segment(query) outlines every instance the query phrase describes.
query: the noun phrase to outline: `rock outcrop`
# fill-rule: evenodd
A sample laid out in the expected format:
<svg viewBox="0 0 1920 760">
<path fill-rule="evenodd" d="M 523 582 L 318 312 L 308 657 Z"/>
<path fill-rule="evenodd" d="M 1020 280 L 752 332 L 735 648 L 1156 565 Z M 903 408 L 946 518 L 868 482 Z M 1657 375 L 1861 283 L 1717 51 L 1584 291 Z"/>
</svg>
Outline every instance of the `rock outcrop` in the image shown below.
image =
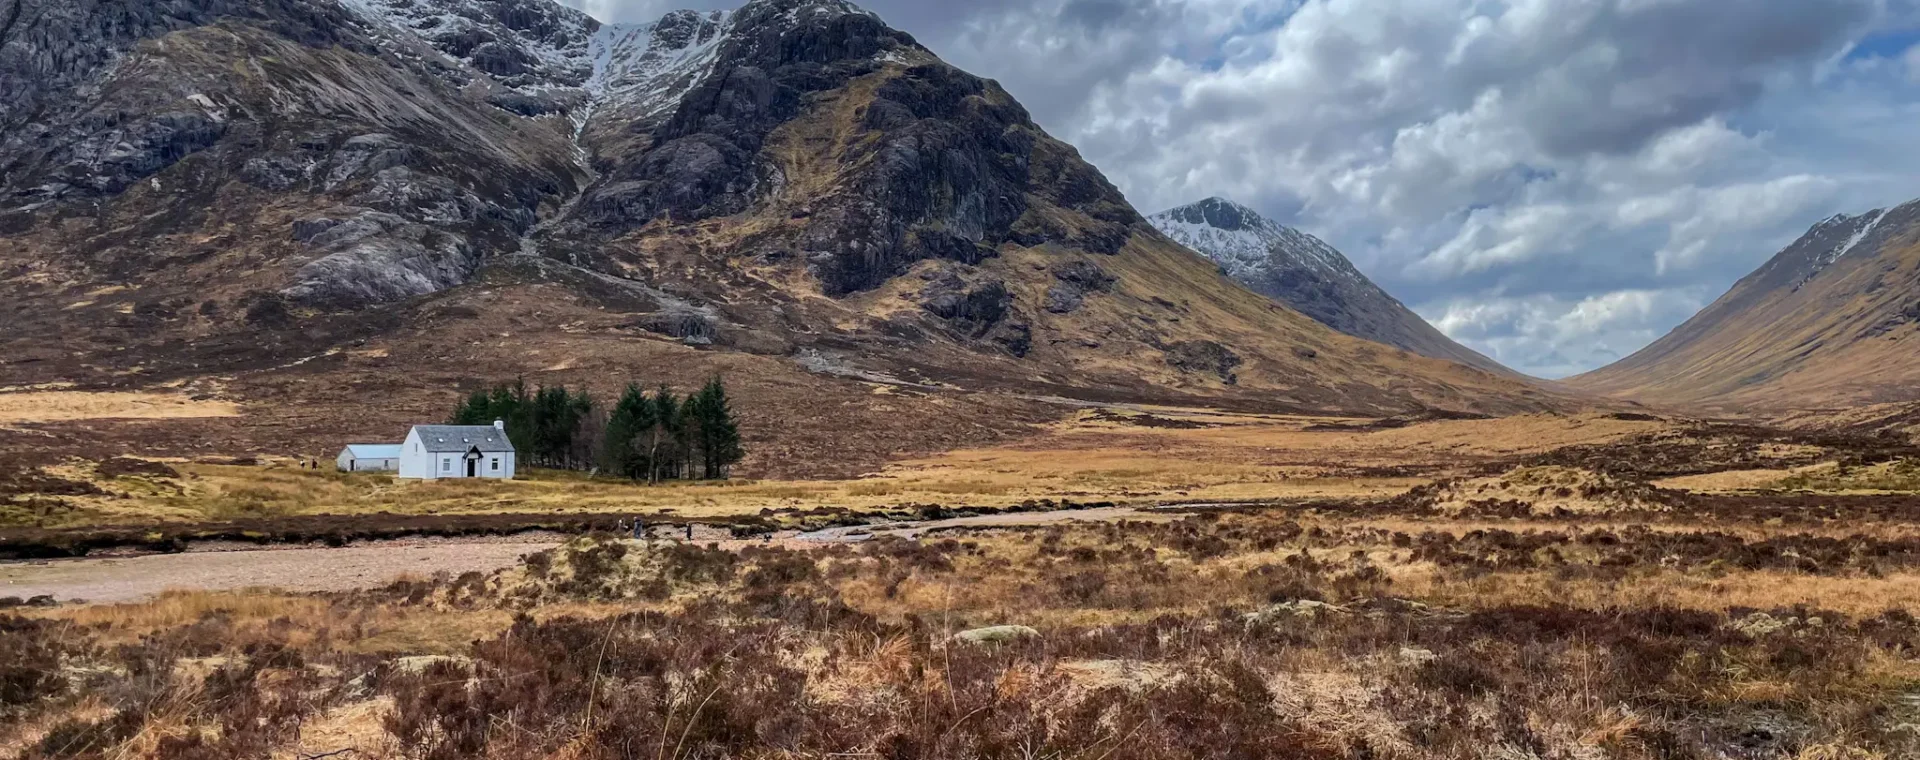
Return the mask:
<svg viewBox="0 0 1920 760">
<path fill-rule="evenodd" d="M 1 344 L 0 381 L 166 382 L 238 372 L 323 372 L 315 357 L 378 357 L 382 341 L 459 341 L 438 360 L 504 375 L 570 371 L 571 361 L 534 359 L 548 345 L 579 353 L 654 341 L 676 350 L 781 357 L 793 371 L 935 387 L 1208 403 L 1221 396 L 1264 408 L 1391 413 L 1435 406 L 1518 411 L 1556 403 L 1528 385 L 1354 340 L 1233 285 L 1211 265 L 1157 234 L 1100 172 L 1047 132 L 997 83 L 954 68 L 876 16 L 841 0 L 753 0 L 732 11 L 675 11 L 650 24 L 606 24 L 548 0 L 0 0 L 0 300 L 19 329 Z"/>
</svg>

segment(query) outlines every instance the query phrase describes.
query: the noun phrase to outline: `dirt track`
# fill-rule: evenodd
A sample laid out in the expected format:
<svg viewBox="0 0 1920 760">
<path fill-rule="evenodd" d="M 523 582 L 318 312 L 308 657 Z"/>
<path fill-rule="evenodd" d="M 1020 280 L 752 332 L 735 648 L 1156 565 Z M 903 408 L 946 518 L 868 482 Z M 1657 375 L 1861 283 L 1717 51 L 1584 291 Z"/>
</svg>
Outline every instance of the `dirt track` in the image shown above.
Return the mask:
<svg viewBox="0 0 1920 760">
<path fill-rule="evenodd" d="M 213 590 L 265 587 L 294 591 L 343 591 L 381 586 L 403 575 L 428 576 L 438 573 L 488 572 L 513 565 L 525 554 L 559 546 L 566 536 L 556 533 L 522 537 L 414 539 L 369 542 L 346 547 L 302 547 L 267 549 L 207 550 L 133 557 L 92 558 L 0 563 L 0 597 L 29 598 L 48 594 L 58 601 L 120 602 L 140 600 L 174 589 Z M 1176 517 L 1123 507 L 1082 510 L 1008 513 L 947 519 L 832 528 L 808 533 L 787 532 L 763 539 L 728 539 L 725 532 L 710 528 L 698 529 L 695 542 L 733 548 L 776 542 L 791 548 L 808 548 L 890 535 L 913 539 L 934 530 L 1042 525 L 1059 522 L 1130 519 L 1163 520 Z M 665 532 L 677 538 L 675 528 Z"/>
<path fill-rule="evenodd" d="M 223 590 L 253 587 L 272 587 L 294 591 L 340 591 L 379 586 L 403 575 L 427 576 L 439 572 L 491 571 L 514 564 L 522 555 L 559 545 L 560 537 L 537 539 L 403 540 L 337 548 L 293 548 L 232 551 L 202 551 L 134 557 L 0 563 L 0 597 L 28 598 L 48 594 L 60 601 L 126 602 L 147 598 L 172 589 Z"/>
</svg>

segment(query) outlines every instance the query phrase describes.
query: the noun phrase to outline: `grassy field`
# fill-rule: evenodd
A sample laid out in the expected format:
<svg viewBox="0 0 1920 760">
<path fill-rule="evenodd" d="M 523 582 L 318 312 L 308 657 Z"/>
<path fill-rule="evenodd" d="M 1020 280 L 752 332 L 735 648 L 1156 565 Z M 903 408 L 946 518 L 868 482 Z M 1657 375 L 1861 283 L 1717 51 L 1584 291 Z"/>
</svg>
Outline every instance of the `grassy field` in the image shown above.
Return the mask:
<svg viewBox="0 0 1920 760">
<path fill-rule="evenodd" d="M 1574 445 L 1600 445 L 1661 427 L 1657 424 L 1597 417 L 1539 417 L 1421 422 L 1403 427 L 1365 428 L 1366 421 L 1236 415 L 1186 410 L 1089 411 L 1016 444 L 900 461 L 865 477 L 848 480 L 678 482 L 649 486 L 570 473 L 533 470 L 517 481 L 402 481 L 387 475 L 306 469 L 289 460 L 249 464 L 167 461 L 155 468 L 76 461 L 37 468 L 41 483 L 15 488 L 19 495 L 0 505 L 0 527 L 68 528 L 264 519 L 316 515 L 450 515 L 500 513 L 667 514 L 689 518 L 724 518 L 781 509 L 842 508 L 868 510 L 920 504 L 1006 508 L 1040 500 L 1131 503 L 1387 497 L 1464 466 Z"/>
<path fill-rule="evenodd" d="M 133 604 L 14 605 L 0 610 L 0 757 L 203 758 L 723 758 L 1460 758 L 1884 760 L 1920 756 L 1920 506 L 1907 443 L 1609 416 L 1450 420 L 1318 420 L 1138 408 L 1089 411 L 1022 442 L 898 462 L 863 479 L 638 486 L 543 472 L 512 483 L 414 483 L 293 467 L 110 459 L 14 471 L 4 481 L 12 517 L 85 525 L 373 514 L 646 513 L 721 517 L 784 508 L 1018 504 L 1026 499 L 1242 503 L 1138 520 L 996 527 L 850 544 L 637 542 L 590 534 L 501 571 L 406 578 L 380 589 L 321 594 L 180 592 Z"/>
<path fill-rule="evenodd" d="M 30 391 L 0 392 L 0 425 L 73 420 L 148 420 L 239 416 L 239 406 L 231 401 L 196 400 L 180 394 L 131 392 L 93 392 L 41 390 Z"/>
<path fill-rule="evenodd" d="M 1741 537 L 1708 527 L 1648 529 L 1627 518 L 1565 527 L 1526 518 L 1449 518 L 1408 501 L 1353 515 L 1283 506 L 1199 514 L 1175 521 L 1056 525 L 794 550 L 584 538 L 499 573 L 407 580 L 377 591 L 319 595 L 177 593 L 143 603 L 0 611 L 0 752 L 27 757 L 307 757 L 350 749 L 355 757 L 825 757 L 1754 758 L 1887 760 L 1920 753 L 1920 622 L 1920 539 L 1818 536 L 1798 526 L 1752 522 Z M 1845 517 L 1859 526 L 1912 522 L 1863 512 Z M 1681 515 L 1702 526 L 1724 515 Z"/>
</svg>

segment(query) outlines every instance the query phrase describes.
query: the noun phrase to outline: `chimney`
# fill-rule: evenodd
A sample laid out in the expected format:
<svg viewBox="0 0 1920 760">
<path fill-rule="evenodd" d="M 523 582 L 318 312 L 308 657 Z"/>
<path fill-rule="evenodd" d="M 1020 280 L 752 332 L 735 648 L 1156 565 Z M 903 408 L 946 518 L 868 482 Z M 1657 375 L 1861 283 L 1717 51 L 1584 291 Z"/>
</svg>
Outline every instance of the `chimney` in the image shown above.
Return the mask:
<svg viewBox="0 0 1920 760">
<path fill-rule="evenodd" d="M 496 419 L 493 423 L 493 425 L 497 430 L 504 431 L 504 420 Z"/>
</svg>

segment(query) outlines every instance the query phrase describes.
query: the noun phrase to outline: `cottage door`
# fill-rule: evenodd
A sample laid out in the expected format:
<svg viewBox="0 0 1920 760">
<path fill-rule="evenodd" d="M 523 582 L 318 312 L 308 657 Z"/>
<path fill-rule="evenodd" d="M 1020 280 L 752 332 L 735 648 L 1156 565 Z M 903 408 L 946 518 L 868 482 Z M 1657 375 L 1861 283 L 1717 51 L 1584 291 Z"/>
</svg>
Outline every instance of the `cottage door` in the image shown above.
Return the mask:
<svg viewBox="0 0 1920 760">
<path fill-rule="evenodd" d="M 469 451 L 465 457 L 465 477 L 472 478 L 477 476 L 478 472 L 478 463 L 481 457 L 477 449 Z"/>
</svg>

